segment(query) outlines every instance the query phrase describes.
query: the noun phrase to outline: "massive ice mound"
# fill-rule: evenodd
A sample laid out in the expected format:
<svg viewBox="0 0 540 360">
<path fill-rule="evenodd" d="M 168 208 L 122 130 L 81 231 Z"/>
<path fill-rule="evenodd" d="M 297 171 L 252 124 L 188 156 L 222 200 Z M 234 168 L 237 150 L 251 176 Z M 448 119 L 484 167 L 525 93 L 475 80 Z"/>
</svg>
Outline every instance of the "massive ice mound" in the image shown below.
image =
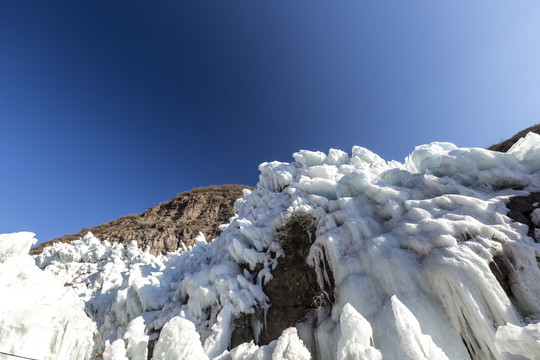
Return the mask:
<svg viewBox="0 0 540 360">
<path fill-rule="evenodd" d="M 506 204 L 512 197 L 540 192 L 540 135 L 530 134 L 504 154 L 476 148 L 460 148 L 448 143 L 434 143 L 417 147 L 403 163 L 388 162 L 366 149 L 354 146 L 350 154 L 333 148 L 327 153 L 299 150 L 292 163 L 273 162 L 260 164 L 260 181 L 254 191 L 244 190 L 244 197 L 234 204 L 239 214 L 222 228 L 222 234 L 208 244 L 201 235 L 195 247 L 156 258 L 133 243 L 127 247 L 100 241 L 90 234 L 70 244 L 55 244 L 34 259 L 43 272 L 29 264 L 29 258 L 24 256 L 25 281 L 53 275 L 79 296 L 100 333 L 93 345 L 73 344 L 70 350 L 80 352 L 63 357 L 75 359 L 84 354 L 110 359 L 201 359 L 505 359 L 540 358 L 540 247 L 530 235 L 529 227 L 509 219 Z M 283 236 L 284 225 L 297 218 L 310 219 L 306 261 L 314 275 L 313 293 L 318 300 L 302 319 L 285 326 L 273 340 L 264 335 L 284 320 L 267 316 L 277 300 L 268 290 L 278 269 L 291 252 L 301 252 Z M 13 332 L 0 330 L 0 350 L 33 355 L 24 340 L 16 347 Z M 9 287 L 1 293 L 31 297 L 37 307 L 48 288 L 16 289 Z M 16 304 L 7 304 L 0 309 L 1 322 L 11 321 Z M 71 339 L 80 330 L 67 328 L 64 337 Z M 539 226 L 537 210 L 531 212 L 531 224 Z M 85 325 L 86 339 L 91 338 L 93 327 Z M 0 271 L 1 286 L 11 278 Z M 295 297 L 295 289 L 285 289 L 288 297 Z M 18 238 L 8 234 L 11 248 Z M 18 337 L 32 330 L 28 324 Z"/>
</svg>

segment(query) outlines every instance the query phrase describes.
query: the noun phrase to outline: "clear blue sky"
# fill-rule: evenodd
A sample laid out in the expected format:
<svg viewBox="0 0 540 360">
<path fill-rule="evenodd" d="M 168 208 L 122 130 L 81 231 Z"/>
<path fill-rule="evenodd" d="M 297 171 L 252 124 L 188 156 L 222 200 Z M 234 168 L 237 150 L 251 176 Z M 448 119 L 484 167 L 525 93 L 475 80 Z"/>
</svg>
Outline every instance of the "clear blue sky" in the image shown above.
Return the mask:
<svg viewBox="0 0 540 360">
<path fill-rule="evenodd" d="M 257 184 L 259 163 L 273 160 L 292 161 L 291 154 L 299 149 L 322 150 L 337 148 L 349 151 L 353 145 L 365 146 L 388 160 L 403 160 L 417 145 L 434 141 L 449 141 L 461 146 L 488 146 L 540 121 L 540 1 L 374 1 L 370 0 L 174 1 L 20 1 L 0 2 L 0 232 L 31 230 L 43 241 L 144 210 L 194 187 L 227 183 Z"/>
</svg>

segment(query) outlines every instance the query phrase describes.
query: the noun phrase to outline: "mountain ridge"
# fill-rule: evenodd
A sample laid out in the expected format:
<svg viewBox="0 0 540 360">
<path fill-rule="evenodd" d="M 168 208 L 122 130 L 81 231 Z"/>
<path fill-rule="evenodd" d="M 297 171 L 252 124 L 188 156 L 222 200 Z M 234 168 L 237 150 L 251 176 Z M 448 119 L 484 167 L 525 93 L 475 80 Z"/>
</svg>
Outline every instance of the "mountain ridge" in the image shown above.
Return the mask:
<svg viewBox="0 0 540 360">
<path fill-rule="evenodd" d="M 177 195 L 172 199 L 156 205 L 141 213 L 124 216 L 112 221 L 92 227 L 84 228 L 74 234 L 69 234 L 41 243 L 30 250 L 30 255 L 37 255 L 46 247 L 56 243 L 68 243 L 83 237 L 86 233 L 91 232 L 101 239 L 126 245 L 136 239 L 140 248 L 150 247 L 150 252 L 155 255 L 174 251 L 182 247 L 182 243 L 186 246 L 193 246 L 199 231 L 204 234 L 206 239 L 214 239 L 219 233 L 219 225 L 227 222 L 234 214 L 233 206 L 235 201 L 242 196 L 242 189 L 254 189 L 253 187 L 245 185 L 226 184 L 195 188 Z"/>
</svg>

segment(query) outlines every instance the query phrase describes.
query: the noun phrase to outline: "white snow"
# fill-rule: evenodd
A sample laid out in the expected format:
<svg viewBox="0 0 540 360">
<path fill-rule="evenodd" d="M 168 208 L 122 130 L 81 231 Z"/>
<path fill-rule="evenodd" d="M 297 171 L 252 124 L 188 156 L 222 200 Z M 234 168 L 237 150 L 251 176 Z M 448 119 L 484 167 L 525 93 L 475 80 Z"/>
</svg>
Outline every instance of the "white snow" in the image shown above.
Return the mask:
<svg viewBox="0 0 540 360">
<path fill-rule="evenodd" d="M 214 359 L 219 360 L 310 360 L 312 358 L 310 353 L 302 341 L 298 336 L 296 328 L 286 328 L 279 338 L 271 342 L 270 344 L 259 347 L 252 342 L 248 343 L 244 343 L 236 347 L 230 351 L 226 351 Z"/>
<path fill-rule="evenodd" d="M 365 318 L 355 310 L 353 306 L 347 303 L 344 307 L 340 320 L 340 326 L 341 334 L 337 346 L 337 360 L 359 359 L 360 360 L 378 360 L 382 359 L 382 355 L 380 351 L 372 346 L 373 339 L 371 326 Z"/>
<path fill-rule="evenodd" d="M 537 359 L 540 351 L 540 323 L 536 323 L 522 327 L 516 326 L 511 324 L 499 327 L 496 334 L 496 345 L 498 349 L 503 355 L 503 359 Z"/>
<path fill-rule="evenodd" d="M 116 339 L 112 344 L 107 341 L 102 355 L 104 360 L 128 360 L 126 352 L 125 343 L 123 339 Z"/>
<path fill-rule="evenodd" d="M 95 353 L 105 359 L 146 359 L 150 344 L 154 344 L 153 359 L 453 359 L 507 359 L 540 358 L 540 270 L 538 266 L 540 247 L 528 234 L 528 227 L 508 219 L 505 204 L 511 197 L 540 191 L 540 135 L 530 134 L 504 154 L 477 148 L 460 148 L 446 142 L 418 146 L 403 163 L 388 162 L 363 147 L 354 147 L 351 153 L 333 149 L 326 153 L 302 150 L 294 154 L 292 163 L 271 162 L 261 164 L 258 187 L 235 202 L 238 215 L 220 227 L 222 234 L 208 244 L 200 234 L 194 247 L 157 257 L 139 248 L 134 241 L 126 247 L 101 241 L 90 234 L 70 244 L 55 244 L 33 259 L 26 254 L 34 239 L 32 233 L 0 234 L 0 290 L 4 295 L 0 301 L 0 351 L 43 359 L 90 359 Z M 235 317 L 245 314 L 262 314 L 254 325 L 254 338 L 257 343 L 271 302 L 263 290 L 284 253 L 276 232 L 292 214 L 308 213 L 317 220 L 307 261 L 316 273 L 321 290 L 333 279 L 334 304 L 314 311 L 314 325 L 285 329 L 280 337 L 266 346 L 248 342 L 229 349 Z M 506 292 L 494 273 L 504 272 Z M 540 215 L 536 209 L 530 219 L 538 227 Z"/>
<path fill-rule="evenodd" d="M 91 357 L 94 346 L 95 325 L 85 313 L 84 306 L 73 289 L 65 286 L 61 279 L 36 267 L 28 252 L 32 244 L 37 241 L 33 233 L 22 232 L 11 234 L 0 234 L 0 352 L 38 359 L 82 359 Z"/>
<path fill-rule="evenodd" d="M 310 352 L 306 349 L 302 341 L 298 337 L 296 328 L 289 328 L 284 330 L 282 334 L 278 339 L 274 349 L 272 353 L 272 359 L 279 360 L 310 360 L 311 356 Z"/>
<path fill-rule="evenodd" d="M 404 352 L 407 359 L 410 360 L 418 360 L 422 359 L 429 360 L 448 360 L 448 358 L 436 344 L 434 344 L 430 336 L 422 333 L 419 323 L 412 313 L 407 308 L 404 304 L 400 302 L 398 298 L 394 295 L 391 300 L 392 309 L 396 320 L 395 321 L 398 332 L 401 347 Z"/>
<path fill-rule="evenodd" d="M 153 358 L 156 360 L 202 360 L 209 358 L 204 352 L 200 341 L 200 337 L 195 328 L 194 324 L 190 321 L 179 316 L 175 316 L 163 326 L 159 340 L 156 345 Z"/>
</svg>

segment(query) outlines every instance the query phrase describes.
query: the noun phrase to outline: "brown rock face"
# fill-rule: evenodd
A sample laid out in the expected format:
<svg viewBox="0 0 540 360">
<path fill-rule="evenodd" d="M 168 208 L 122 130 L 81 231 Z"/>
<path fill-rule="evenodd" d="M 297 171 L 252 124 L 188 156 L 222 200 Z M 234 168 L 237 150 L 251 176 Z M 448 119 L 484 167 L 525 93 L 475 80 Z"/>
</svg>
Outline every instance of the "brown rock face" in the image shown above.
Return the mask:
<svg viewBox="0 0 540 360">
<path fill-rule="evenodd" d="M 68 243 L 83 236 L 89 231 L 102 240 L 127 244 L 133 240 L 137 241 L 140 248 L 150 247 L 150 252 L 154 254 L 163 254 L 174 251 L 180 247 L 182 242 L 187 246 L 194 244 L 194 240 L 200 230 L 208 240 L 215 238 L 219 233 L 218 225 L 228 222 L 230 217 L 234 216 L 233 205 L 236 199 L 242 197 L 242 189 L 253 189 L 253 187 L 241 185 L 222 185 L 194 189 L 181 194 L 170 200 L 149 209 L 144 213 L 126 216 L 110 222 L 91 228 L 86 228 L 75 234 L 63 236 L 43 243 L 31 249 L 29 254 L 39 254 L 45 246 L 49 246 L 56 242 Z"/>
</svg>

